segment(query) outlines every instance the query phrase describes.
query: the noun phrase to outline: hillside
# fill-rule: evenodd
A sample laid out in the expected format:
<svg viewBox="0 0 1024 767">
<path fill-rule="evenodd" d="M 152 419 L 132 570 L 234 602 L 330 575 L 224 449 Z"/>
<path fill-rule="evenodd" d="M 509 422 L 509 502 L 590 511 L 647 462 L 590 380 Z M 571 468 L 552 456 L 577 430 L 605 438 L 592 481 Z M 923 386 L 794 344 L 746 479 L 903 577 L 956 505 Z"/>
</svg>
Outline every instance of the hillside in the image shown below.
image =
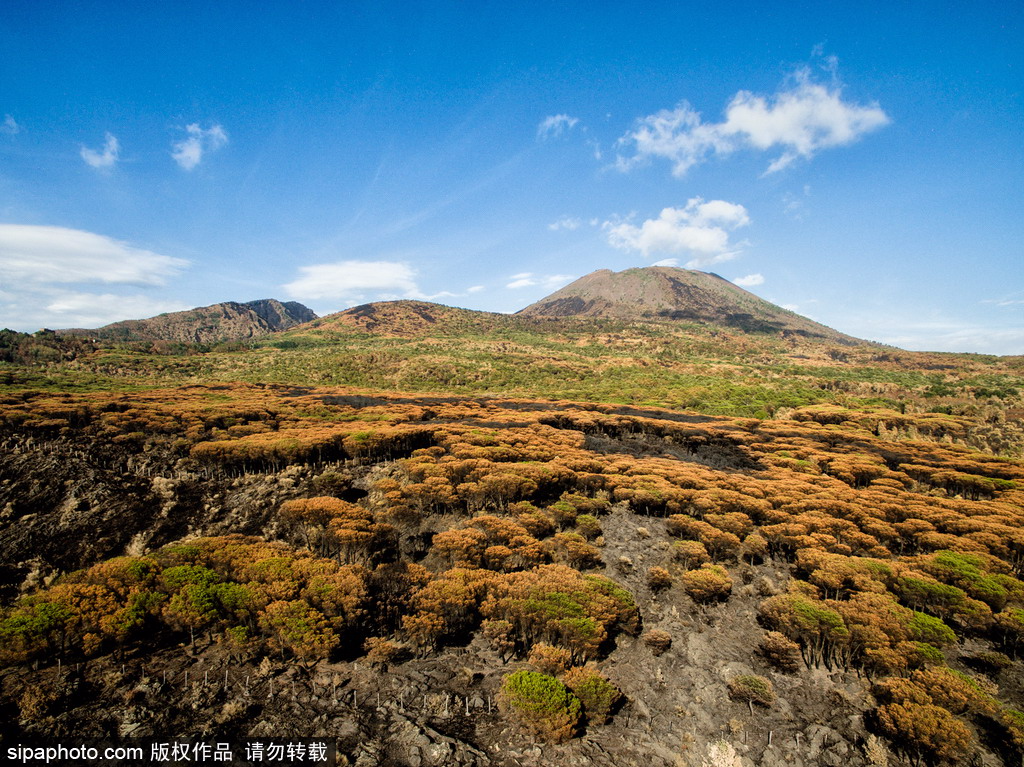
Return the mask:
<svg viewBox="0 0 1024 767">
<path fill-rule="evenodd" d="M 61 335 L 72 335 L 109 342 L 152 341 L 164 341 L 184 343 L 206 343 L 247 340 L 282 331 L 302 323 L 316 319 L 316 314 L 298 302 L 280 302 L 274 299 L 261 299 L 243 303 L 224 302 L 185 311 L 162 314 L 148 319 L 119 321 L 96 329 L 69 329 L 57 331 Z"/>
<path fill-rule="evenodd" d="M 777 420 L 719 418 L 648 408 L 531 400 L 402 395 L 312 387 L 193 385 L 130 393 L 6 394 L 0 412 L 4 522 L 0 537 L 7 608 L 0 617 L 3 711 L 18 738 L 127 732 L 140 736 L 290 733 L 328 737 L 351 764 L 519 766 L 536 765 L 693 765 L 723 747 L 760 765 L 896 765 L 924 757 L 959 763 L 973 753 L 993 764 L 1017 764 L 1024 745 L 1020 568 L 1024 465 L 962 447 L 971 418 L 807 408 Z M 511 678 L 542 683 L 586 705 L 532 719 L 528 702 L 517 705 Z"/>
<path fill-rule="evenodd" d="M 11 334 L 11 351 L 0 351 L 0 357 L 25 362 L 0 368 L 0 385 L 56 391 L 106 391 L 155 385 L 175 386 L 194 381 L 285 385 L 346 386 L 375 390 L 499 397 L 512 396 L 628 404 L 641 403 L 718 415 L 769 417 L 788 408 L 826 403 L 856 409 L 933 410 L 955 414 L 1006 413 L 977 418 L 973 431 L 984 448 L 1020 454 L 1019 394 L 1024 388 L 1024 360 L 1018 357 L 912 352 L 869 344 L 854 346 L 820 337 L 744 331 L 707 323 L 660 319 L 634 320 L 597 317 L 544 317 L 483 313 L 411 300 L 370 304 L 329 315 L 285 331 L 220 349 L 129 348 L 109 343 L 59 351 L 44 345 L 41 335 Z"/>
<path fill-rule="evenodd" d="M 333 334 L 362 333 L 390 336 L 424 336 L 457 332 L 480 333 L 515 323 L 509 315 L 456 308 L 430 302 L 411 300 L 396 300 L 364 304 L 322 317 L 297 330 L 295 335 L 304 334 L 308 331 L 311 335 L 327 338 Z"/>
<path fill-rule="evenodd" d="M 721 296 L 706 317 L 677 317 L 645 293 L 647 314 L 499 315 L 412 301 L 370 303 L 231 346 L 172 348 L 88 342 L 51 335 L 0 334 L 0 716 L 0 744 L 88 737 L 323 737 L 338 747 L 339 763 L 364 767 L 555 767 L 914 766 L 936 764 L 1020 765 L 1024 746 L 1024 358 L 922 354 L 836 337 L 750 304 L 766 324 L 727 322 L 743 299 L 705 274 Z"/>
<path fill-rule="evenodd" d="M 593 272 L 520 311 L 519 315 L 557 317 L 583 316 L 625 319 L 653 319 L 695 321 L 750 332 L 768 332 L 819 338 L 842 343 L 864 343 L 768 302 L 714 274 L 672 267 L 645 267 L 615 272 L 605 269 Z"/>
</svg>

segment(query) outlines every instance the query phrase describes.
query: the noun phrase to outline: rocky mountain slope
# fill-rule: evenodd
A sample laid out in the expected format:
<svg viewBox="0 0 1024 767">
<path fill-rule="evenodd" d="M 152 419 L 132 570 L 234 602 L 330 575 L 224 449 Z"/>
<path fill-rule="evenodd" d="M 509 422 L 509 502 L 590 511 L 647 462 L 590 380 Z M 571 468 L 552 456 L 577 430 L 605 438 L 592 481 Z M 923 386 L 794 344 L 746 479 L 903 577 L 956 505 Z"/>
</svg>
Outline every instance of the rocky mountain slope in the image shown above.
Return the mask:
<svg viewBox="0 0 1024 767">
<path fill-rule="evenodd" d="M 179 312 L 168 313 L 147 319 L 119 321 L 96 329 L 61 329 L 60 334 L 73 335 L 109 342 L 142 341 L 164 341 L 188 343 L 209 343 L 246 340 L 286 330 L 297 325 L 316 319 L 317 315 L 299 302 L 281 302 L 275 299 L 260 299 L 243 303 L 229 301 Z"/>
<path fill-rule="evenodd" d="M 764 300 L 715 274 L 672 267 L 646 267 L 615 272 L 605 269 L 593 272 L 520 311 L 519 315 L 555 317 L 581 316 L 632 319 L 639 318 L 701 322 L 752 332 L 771 332 L 855 343 L 859 341 Z"/>
</svg>

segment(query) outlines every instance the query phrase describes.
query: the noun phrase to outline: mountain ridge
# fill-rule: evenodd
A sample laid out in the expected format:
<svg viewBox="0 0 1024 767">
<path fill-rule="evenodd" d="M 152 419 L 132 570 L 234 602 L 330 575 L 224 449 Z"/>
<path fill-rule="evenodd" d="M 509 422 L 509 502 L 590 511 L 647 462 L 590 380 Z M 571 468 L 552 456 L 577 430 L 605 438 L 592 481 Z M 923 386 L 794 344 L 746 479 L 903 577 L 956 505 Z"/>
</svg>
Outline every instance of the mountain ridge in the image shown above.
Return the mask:
<svg viewBox="0 0 1024 767">
<path fill-rule="evenodd" d="M 744 334 L 764 333 L 789 338 L 800 337 L 848 346 L 873 343 L 838 331 L 802 315 L 775 305 L 713 273 L 670 267 L 634 267 L 617 272 L 607 269 L 596 270 L 514 313 L 497 313 L 411 299 L 369 302 L 320 317 L 300 303 L 263 299 L 242 303 L 229 301 L 140 320 L 125 320 L 94 329 L 66 329 L 56 333 L 106 341 L 160 341 L 204 343 L 255 339 L 286 331 L 340 332 L 406 336 L 438 332 L 486 332 L 501 327 L 517 327 L 521 321 L 600 320 L 694 323 Z"/>
<path fill-rule="evenodd" d="M 62 335 L 71 335 L 107 341 L 162 341 L 192 343 L 207 343 L 244 340 L 266 336 L 317 319 L 317 314 L 302 304 L 294 301 L 282 302 L 275 299 L 258 299 L 247 302 L 227 301 L 183 311 L 167 313 L 144 319 L 118 321 L 95 329 L 72 328 L 55 331 Z"/>
<path fill-rule="evenodd" d="M 638 267 L 617 272 L 607 269 L 596 270 L 524 308 L 509 314 L 468 309 L 412 299 L 372 302 L 325 315 L 307 326 L 310 330 L 356 332 L 378 335 L 420 335 L 431 332 L 490 330 L 503 326 L 515 328 L 521 321 L 542 322 L 602 320 L 651 322 L 696 323 L 742 334 L 765 333 L 789 338 L 798 337 L 850 346 L 874 343 L 835 330 L 804 316 L 771 303 L 715 274 L 671 267 Z M 294 329 L 302 333 L 307 325 Z"/>
</svg>

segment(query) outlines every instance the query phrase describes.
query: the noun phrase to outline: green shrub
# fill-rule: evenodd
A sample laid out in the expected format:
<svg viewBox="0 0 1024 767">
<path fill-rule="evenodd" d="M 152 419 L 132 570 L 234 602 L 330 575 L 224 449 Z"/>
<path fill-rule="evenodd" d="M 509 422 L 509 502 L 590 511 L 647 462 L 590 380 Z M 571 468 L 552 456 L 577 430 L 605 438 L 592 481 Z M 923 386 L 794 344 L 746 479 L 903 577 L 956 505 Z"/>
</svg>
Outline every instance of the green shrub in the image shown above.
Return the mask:
<svg viewBox="0 0 1024 767">
<path fill-rule="evenodd" d="M 526 726 L 542 738 L 555 742 L 564 742 L 575 735 L 581 716 L 581 702 L 563 683 L 548 675 L 529 671 L 519 671 L 504 677 L 498 699 L 502 709 L 516 717 Z"/>
<path fill-rule="evenodd" d="M 923 642 L 914 642 L 915 649 L 911 658 L 913 667 L 943 666 L 947 663 L 944 655 L 941 650 L 930 644 Z"/>
<path fill-rule="evenodd" d="M 968 656 L 964 658 L 971 666 L 980 670 L 989 675 L 995 675 L 1008 668 L 1013 665 L 1011 659 L 1004 654 L 999 652 L 990 651 L 988 652 L 982 652 L 972 656 Z"/>
<path fill-rule="evenodd" d="M 769 707 L 775 700 L 775 695 L 773 687 L 770 681 L 764 677 L 757 675 L 738 675 L 728 681 L 729 694 L 732 699 L 742 702 L 746 702 L 752 714 L 754 703 Z"/>
<path fill-rule="evenodd" d="M 602 534 L 602 529 L 599 520 L 591 514 L 580 514 L 576 519 L 576 531 L 581 535 L 588 540 L 593 540 Z"/>
<path fill-rule="evenodd" d="M 608 721 L 615 706 L 622 696 L 619 690 L 603 675 L 595 669 L 588 667 L 570 669 L 565 673 L 563 680 L 581 702 L 585 715 L 590 722 L 596 724 L 602 724 Z"/>
<path fill-rule="evenodd" d="M 908 625 L 912 637 L 915 641 L 924 642 L 939 647 L 955 644 L 957 639 L 955 633 L 940 619 L 915 610 L 913 616 Z"/>
<path fill-rule="evenodd" d="M 187 585 L 194 585 L 205 586 L 215 583 L 219 580 L 217 573 L 204 566 L 196 565 L 179 565 L 164 569 L 160 576 L 161 585 L 169 592 L 174 592 Z"/>
</svg>

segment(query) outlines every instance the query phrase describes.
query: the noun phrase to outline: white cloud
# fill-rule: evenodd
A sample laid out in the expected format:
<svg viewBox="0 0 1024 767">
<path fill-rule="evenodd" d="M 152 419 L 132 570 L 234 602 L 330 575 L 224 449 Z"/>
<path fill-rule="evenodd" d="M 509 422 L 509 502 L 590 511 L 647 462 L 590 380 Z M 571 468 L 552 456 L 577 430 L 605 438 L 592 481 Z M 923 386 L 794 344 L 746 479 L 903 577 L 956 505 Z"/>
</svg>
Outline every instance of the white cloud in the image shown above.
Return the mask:
<svg viewBox="0 0 1024 767">
<path fill-rule="evenodd" d="M 679 263 L 679 259 L 673 258 L 666 258 L 653 263 L 652 266 L 661 267 L 677 267 Z"/>
<path fill-rule="evenodd" d="M 812 81 L 808 72 L 804 70 L 797 74 L 795 88 L 778 94 L 771 100 L 745 92 L 738 93 L 726 110 L 726 121 L 721 127 L 723 133 L 740 138 L 755 148 L 765 150 L 780 147 L 785 151 L 768 167 L 768 173 L 784 168 L 799 157 L 809 158 L 821 149 L 850 144 L 866 133 L 888 124 L 890 119 L 877 104 L 863 106 L 847 103 L 842 100 L 840 87 L 830 88 Z"/>
<path fill-rule="evenodd" d="M 285 285 L 284 289 L 292 297 L 299 299 L 310 299 L 360 300 L 368 294 L 379 295 L 399 295 L 411 298 L 423 298 L 417 285 L 415 270 L 405 263 L 386 261 L 369 261 L 349 260 L 333 263 L 299 267 L 299 278 Z"/>
<path fill-rule="evenodd" d="M 5 114 L 3 122 L 0 125 L 0 133 L 8 135 L 15 135 L 21 131 L 21 127 L 10 114 Z"/>
<path fill-rule="evenodd" d="M 951 330 L 911 333 L 905 333 L 898 335 L 880 336 L 880 341 L 912 350 L 982 353 L 1002 355 L 1024 355 L 1024 330 L 1017 328 L 998 328 L 975 325 L 967 325 Z"/>
<path fill-rule="evenodd" d="M 188 261 L 163 255 L 87 231 L 56 227 L 0 224 L 0 283 L 6 290 L 0 292 L 0 325 L 32 331 L 41 327 L 93 327 L 122 319 L 147 317 L 164 312 L 189 308 L 179 302 L 153 298 L 143 294 L 119 295 L 112 292 L 92 293 L 70 288 L 75 284 L 131 285 L 147 287 L 159 287 L 188 266 Z"/>
<path fill-rule="evenodd" d="M 115 136 L 108 132 L 105 135 L 105 142 L 102 150 L 98 151 L 82 146 L 80 150 L 80 154 L 83 160 L 91 167 L 97 169 L 104 169 L 112 167 L 119 160 L 119 141 Z"/>
<path fill-rule="evenodd" d="M 127 284 L 156 286 L 165 284 L 166 280 L 188 266 L 187 261 L 138 248 L 111 238 L 85 231 L 59 227 L 3 224 L 0 228 L 0 276 L 5 285 L 24 285 L 90 283 Z"/>
<path fill-rule="evenodd" d="M 646 258 L 655 253 L 688 254 L 692 257 L 685 265 L 689 268 L 705 266 L 736 258 L 739 246 L 729 242 L 729 231 L 749 224 L 750 220 L 744 206 L 720 200 L 704 201 L 700 198 L 691 198 L 684 208 L 664 208 L 657 219 L 647 219 L 639 227 L 627 221 L 607 221 L 603 224 L 610 245 L 621 250 L 641 252 Z"/>
<path fill-rule="evenodd" d="M 1024 304 L 1024 298 L 1019 298 L 1024 292 L 1017 291 L 997 298 L 989 299 L 984 299 L 979 303 L 984 304 L 993 304 L 1000 307 L 1013 306 Z"/>
<path fill-rule="evenodd" d="M 45 306 L 46 322 L 57 327 L 95 327 L 126 319 L 142 319 L 168 312 L 187 310 L 192 307 L 177 301 L 160 300 L 144 295 L 117 295 L 110 293 L 99 294 L 75 292 L 63 292 L 54 296 Z"/>
<path fill-rule="evenodd" d="M 762 274 L 758 273 L 751 274 L 732 280 L 737 286 L 748 287 L 760 285 L 764 283 L 765 279 Z"/>
<path fill-rule="evenodd" d="M 156 299 L 141 294 L 121 295 L 110 293 L 90 293 L 45 288 L 34 292 L 0 293 L 0 327 L 8 327 L 29 332 L 45 327 L 56 329 L 78 327 L 97 327 L 125 319 L 143 319 L 167 312 L 184 310 L 192 307 L 178 301 Z"/>
<path fill-rule="evenodd" d="M 566 114 L 550 115 L 539 123 L 537 130 L 537 135 L 538 139 L 545 139 L 558 137 L 569 131 L 579 122 L 578 118 L 570 116 Z"/>
<path fill-rule="evenodd" d="M 541 285 L 547 290 L 554 290 L 564 286 L 576 279 L 576 275 L 560 274 L 553 275 L 546 275 L 541 280 Z"/>
<path fill-rule="evenodd" d="M 673 175 L 681 177 L 695 164 L 703 160 L 706 154 L 712 151 L 724 153 L 731 151 L 729 143 L 715 130 L 715 126 L 703 123 L 699 114 L 683 101 L 675 110 L 663 110 L 638 120 L 634 129 L 619 139 L 618 144 L 624 147 L 632 146 L 636 153 L 631 157 L 617 156 L 616 167 L 623 171 L 627 171 L 656 157 L 668 159 L 673 163 Z"/>
<path fill-rule="evenodd" d="M 841 326 L 844 332 L 911 350 L 1016 355 L 1024 354 L 1024 329 L 1015 323 L 1008 325 L 994 317 L 986 323 L 945 315 L 940 311 L 923 309 L 914 314 L 905 312 L 879 313 L 841 318 L 828 324 Z"/>
<path fill-rule="evenodd" d="M 571 217 L 563 217 L 548 225 L 548 229 L 554 231 L 563 230 L 575 230 L 579 228 L 583 225 L 583 221 L 579 218 Z"/>
<path fill-rule="evenodd" d="M 511 280 L 506 286 L 507 289 L 519 289 L 529 287 L 535 287 L 539 286 L 548 291 L 556 290 L 572 281 L 575 277 L 572 275 L 561 274 L 543 275 L 539 275 L 529 272 L 514 275 L 509 279 Z"/>
<path fill-rule="evenodd" d="M 850 144 L 865 134 L 889 123 L 890 119 L 876 103 L 862 105 L 842 100 L 842 87 L 836 80 L 828 86 L 814 81 L 808 69 L 804 68 L 794 73 L 791 86 L 767 97 L 744 91 L 738 92 L 726 107 L 723 122 L 707 122 L 685 101 L 672 110 L 663 110 L 639 119 L 633 129 L 619 139 L 619 146 L 633 149 L 632 156 L 619 156 L 615 166 L 625 171 L 658 157 L 672 163 L 672 174 L 680 178 L 694 165 L 705 160 L 711 154 L 725 155 L 742 148 L 766 151 L 776 149 L 782 151 L 768 166 L 766 174 L 783 169 L 799 158 L 810 158 L 823 149 Z"/>
<path fill-rule="evenodd" d="M 219 149 L 228 143 L 228 136 L 220 124 L 215 124 L 206 129 L 201 128 L 197 122 L 186 126 L 187 137 L 172 144 L 172 157 L 179 166 L 186 170 L 191 170 L 201 163 L 205 153 L 214 151 Z"/>
<path fill-rule="evenodd" d="M 704 202 L 699 197 L 689 200 L 686 208 L 691 223 L 697 226 L 706 226 L 716 224 L 720 224 L 731 229 L 748 225 L 750 221 L 746 209 L 742 205 L 719 200 Z"/>
<path fill-rule="evenodd" d="M 418 284 L 416 270 L 407 263 L 394 261 L 375 261 L 348 260 L 339 262 L 299 267 L 299 277 L 282 287 L 291 298 L 308 301 L 331 300 L 345 304 L 377 300 L 411 299 L 429 301 L 446 298 L 453 298 L 483 291 L 485 287 L 481 285 L 473 286 L 460 293 L 445 290 L 430 294 L 423 293 Z"/>
</svg>

